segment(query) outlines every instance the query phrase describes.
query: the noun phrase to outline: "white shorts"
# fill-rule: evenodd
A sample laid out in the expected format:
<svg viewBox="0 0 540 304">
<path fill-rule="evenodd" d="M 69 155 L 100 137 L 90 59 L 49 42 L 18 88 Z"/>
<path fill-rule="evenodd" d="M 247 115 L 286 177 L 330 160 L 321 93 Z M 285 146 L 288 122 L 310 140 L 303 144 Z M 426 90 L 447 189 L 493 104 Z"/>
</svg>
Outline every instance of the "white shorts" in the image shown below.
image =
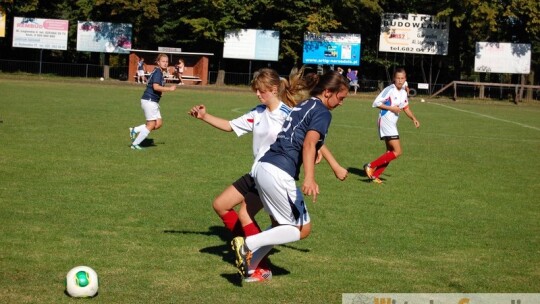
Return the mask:
<svg viewBox="0 0 540 304">
<path fill-rule="evenodd" d="M 137 72 L 138 76 L 145 76 L 145 71 L 143 70 L 138 70 Z"/>
<path fill-rule="evenodd" d="M 309 214 L 306 206 L 304 202 L 304 198 L 302 192 L 296 186 L 295 180 L 287 173 L 272 164 L 262 162 L 258 162 L 254 167 L 253 176 L 261 199 L 265 210 L 268 213 L 281 225 L 289 225 L 300 226 L 310 222 Z"/>
<path fill-rule="evenodd" d="M 147 121 L 157 120 L 162 118 L 161 116 L 159 103 L 143 99 L 141 99 L 141 107 L 143 110 Z"/>
<path fill-rule="evenodd" d="M 397 128 L 397 124 L 393 123 L 389 123 L 382 119 L 378 119 L 378 125 L 379 135 L 381 139 L 385 138 L 386 137 L 394 137 L 399 136 L 398 130 Z"/>
</svg>

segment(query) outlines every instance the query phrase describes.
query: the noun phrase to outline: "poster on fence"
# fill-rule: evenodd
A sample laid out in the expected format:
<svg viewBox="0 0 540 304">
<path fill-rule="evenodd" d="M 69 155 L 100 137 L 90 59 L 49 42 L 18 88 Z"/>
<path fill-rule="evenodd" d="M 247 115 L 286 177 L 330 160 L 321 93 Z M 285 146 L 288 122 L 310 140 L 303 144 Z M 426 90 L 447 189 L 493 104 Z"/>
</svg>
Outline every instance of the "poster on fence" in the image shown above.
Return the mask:
<svg viewBox="0 0 540 304">
<path fill-rule="evenodd" d="M 474 67 L 474 72 L 493 73 L 530 74 L 531 54 L 531 44 L 497 43 L 499 42 L 476 42 L 476 53 Z"/>
<path fill-rule="evenodd" d="M 4 9 L 0 5 L 0 37 L 5 37 L 5 32 L 6 18 L 6 14 Z"/>
<path fill-rule="evenodd" d="M 67 50 L 67 44 L 69 20 L 49 19 L 19 17 L 14 17 L 13 30 L 13 38 L 12 45 L 13 47 L 42 49 L 61 50 Z"/>
<path fill-rule="evenodd" d="M 303 64 L 320 64 L 335 65 L 356 66 L 360 65 L 361 34 L 337 33 L 315 33 L 307 32 L 304 34 L 303 55 Z"/>
<path fill-rule="evenodd" d="M 278 61 L 280 36 L 279 31 L 269 30 L 242 29 L 238 30 L 230 30 L 226 31 L 224 39 L 223 58 L 255 60 Z"/>
<path fill-rule="evenodd" d="M 446 20 L 438 20 L 435 16 L 418 14 L 384 13 L 381 17 L 381 29 L 379 43 L 379 51 L 386 52 L 411 53 L 433 55 L 448 55 L 449 22 Z"/>
<path fill-rule="evenodd" d="M 132 24 L 122 23 L 96 22 L 92 21 L 78 21 L 77 34 L 77 51 L 101 52 L 106 53 L 112 53 L 129 54 L 131 49 L 132 42 Z"/>
</svg>

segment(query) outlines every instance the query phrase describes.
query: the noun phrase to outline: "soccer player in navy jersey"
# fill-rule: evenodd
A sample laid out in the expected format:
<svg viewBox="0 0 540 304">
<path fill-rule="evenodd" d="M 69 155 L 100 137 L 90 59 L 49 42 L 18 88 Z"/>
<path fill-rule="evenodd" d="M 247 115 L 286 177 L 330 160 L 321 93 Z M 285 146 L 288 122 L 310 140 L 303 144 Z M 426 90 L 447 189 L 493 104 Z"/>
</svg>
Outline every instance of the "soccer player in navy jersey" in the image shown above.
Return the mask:
<svg viewBox="0 0 540 304">
<path fill-rule="evenodd" d="M 310 223 L 310 219 L 303 195 L 312 196 L 314 203 L 319 193 L 319 187 L 315 179 L 315 160 L 318 151 L 324 144 L 332 118 L 330 111 L 341 105 L 348 94 L 348 80 L 337 72 L 331 71 L 323 75 L 312 75 L 317 83 L 310 91 L 311 97 L 298 104 L 287 118 L 276 140 L 254 166 L 252 170 L 252 174 L 265 210 L 273 219 L 277 225 L 258 234 L 245 238 L 240 236 L 233 239 L 232 246 L 236 256 L 236 264 L 241 275 L 246 276 L 249 270 L 257 266 L 261 259 L 276 245 L 297 241 L 302 238 L 302 230 Z M 300 189 L 296 185 L 302 164 L 304 169 L 304 180 Z"/>
<path fill-rule="evenodd" d="M 142 150 L 139 144 L 149 135 L 151 131 L 159 129 L 163 123 L 159 104 L 162 92 L 174 91 L 177 86 L 165 86 L 165 80 L 162 73 L 167 70 L 169 60 L 167 54 L 159 54 L 156 59 L 157 66 L 148 78 L 146 88 L 141 99 L 141 107 L 145 115 L 146 123 L 138 126 L 129 128 L 130 137 L 132 141 L 131 149 L 136 150 Z"/>
</svg>

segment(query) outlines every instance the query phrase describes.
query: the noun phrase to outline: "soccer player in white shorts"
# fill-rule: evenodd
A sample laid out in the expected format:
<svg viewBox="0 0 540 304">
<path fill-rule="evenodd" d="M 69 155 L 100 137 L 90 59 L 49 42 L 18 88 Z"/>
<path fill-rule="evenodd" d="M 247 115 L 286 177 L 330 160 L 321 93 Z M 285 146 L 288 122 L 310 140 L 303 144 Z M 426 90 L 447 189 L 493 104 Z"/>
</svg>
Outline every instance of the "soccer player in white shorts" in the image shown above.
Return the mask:
<svg viewBox="0 0 540 304">
<path fill-rule="evenodd" d="M 144 112 L 146 120 L 146 123 L 135 127 L 130 127 L 129 130 L 130 137 L 132 141 L 131 149 L 136 150 L 142 150 L 140 143 L 149 135 L 151 131 L 159 129 L 162 125 L 162 121 L 159 104 L 162 92 L 175 90 L 177 86 L 165 86 L 165 80 L 163 76 L 163 71 L 166 71 L 168 66 L 168 56 L 160 53 L 156 59 L 157 66 L 149 77 L 145 90 L 141 99 L 141 106 Z"/>
<path fill-rule="evenodd" d="M 402 110 L 412 120 L 416 128 L 421 125 L 411 110 L 408 101 L 408 93 L 405 89 L 404 85 L 406 82 L 406 73 L 404 69 L 398 68 L 394 73 L 394 84 L 386 87 L 375 99 L 372 106 L 379 109 L 378 125 L 379 135 L 380 139 L 385 141 L 387 151 L 375 160 L 364 165 L 366 176 L 376 183 L 382 183 L 380 177 L 391 161 L 399 157 L 402 153 L 397 125 L 399 114 Z"/>
<path fill-rule="evenodd" d="M 263 257 L 276 245 L 297 241 L 301 239 L 303 227 L 309 226 L 310 220 L 308 212 L 305 205 L 303 193 L 316 199 L 319 192 L 319 187 L 315 180 L 314 168 L 317 151 L 323 146 L 331 120 L 331 110 L 342 104 L 348 93 L 348 81 L 337 72 L 331 71 L 317 78 L 315 87 L 311 91 L 312 97 L 299 104 L 292 110 L 276 140 L 253 168 L 252 173 L 265 209 L 274 219 L 278 225 L 255 235 L 246 238 L 236 237 L 232 243 L 236 256 L 238 271 L 245 276 L 249 268 L 256 266 Z M 300 169 L 304 166 L 304 180 L 301 190 L 297 188 L 295 181 L 299 179 Z"/>
</svg>

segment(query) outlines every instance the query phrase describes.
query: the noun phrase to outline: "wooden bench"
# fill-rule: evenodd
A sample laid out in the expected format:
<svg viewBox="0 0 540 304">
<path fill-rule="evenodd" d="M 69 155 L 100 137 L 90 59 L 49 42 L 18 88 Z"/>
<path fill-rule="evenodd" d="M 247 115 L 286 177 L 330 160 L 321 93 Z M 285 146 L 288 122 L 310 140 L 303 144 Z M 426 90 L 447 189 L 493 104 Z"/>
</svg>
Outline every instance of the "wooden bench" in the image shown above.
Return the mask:
<svg viewBox="0 0 540 304">
<path fill-rule="evenodd" d="M 184 82 L 188 81 L 196 84 L 200 84 L 202 81 L 199 76 L 183 75 L 182 77 L 182 81 Z M 169 83 L 179 83 L 179 79 L 175 76 L 171 76 L 169 77 L 165 77 L 166 82 Z"/>
</svg>

